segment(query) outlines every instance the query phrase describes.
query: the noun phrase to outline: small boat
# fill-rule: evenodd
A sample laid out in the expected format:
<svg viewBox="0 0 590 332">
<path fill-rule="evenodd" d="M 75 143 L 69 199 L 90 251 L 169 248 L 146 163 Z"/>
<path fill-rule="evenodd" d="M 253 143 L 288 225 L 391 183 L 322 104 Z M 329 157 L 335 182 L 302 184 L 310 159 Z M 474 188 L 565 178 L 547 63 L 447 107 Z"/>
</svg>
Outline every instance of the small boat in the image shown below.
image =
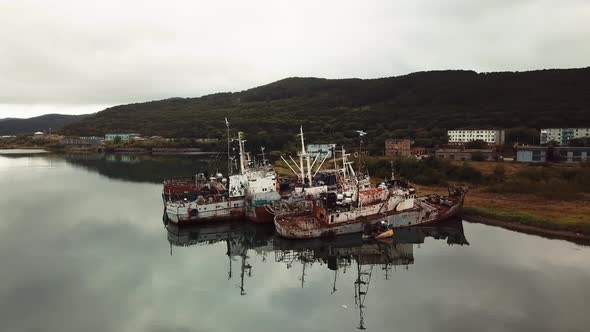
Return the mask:
<svg viewBox="0 0 590 332">
<path fill-rule="evenodd" d="M 363 239 L 371 239 L 380 240 L 392 237 L 394 235 L 394 231 L 392 226 L 384 220 L 380 221 L 382 222 L 376 224 L 372 226 L 368 224 L 362 236 Z"/>
<path fill-rule="evenodd" d="M 394 234 L 393 229 L 389 229 L 375 236 L 375 239 L 379 240 L 380 239 L 384 239 L 390 237 L 392 237 Z"/>
</svg>

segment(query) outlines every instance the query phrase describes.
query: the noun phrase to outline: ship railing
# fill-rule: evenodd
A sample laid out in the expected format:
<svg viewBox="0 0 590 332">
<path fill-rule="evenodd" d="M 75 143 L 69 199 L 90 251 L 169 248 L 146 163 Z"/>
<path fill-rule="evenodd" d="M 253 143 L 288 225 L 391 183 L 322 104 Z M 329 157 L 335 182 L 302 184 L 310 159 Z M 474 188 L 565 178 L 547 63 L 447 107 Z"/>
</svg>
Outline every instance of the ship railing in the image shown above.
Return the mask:
<svg viewBox="0 0 590 332">
<path fill-rule="evenodd" d="M 292 215 L 303 214 L 311 212 L 313 209 L 313 203 L 309 201 L 288 202 L 282 201 L 278 201 L 273 208 L 277 215 L 288 215 L 286 214 Z"/>
<path fill-rule="evenodd" d="M 298 250 L 274 250 L 275 258 L 275 262 L 282 262 L 286 263 L 289 268 L 292 264 L 292 263 L 296 261 L 305 262 L 309 263 L 315 261 L 315 255 L 313 250 L 309 249 L 302 249 Z"/>
</svg>

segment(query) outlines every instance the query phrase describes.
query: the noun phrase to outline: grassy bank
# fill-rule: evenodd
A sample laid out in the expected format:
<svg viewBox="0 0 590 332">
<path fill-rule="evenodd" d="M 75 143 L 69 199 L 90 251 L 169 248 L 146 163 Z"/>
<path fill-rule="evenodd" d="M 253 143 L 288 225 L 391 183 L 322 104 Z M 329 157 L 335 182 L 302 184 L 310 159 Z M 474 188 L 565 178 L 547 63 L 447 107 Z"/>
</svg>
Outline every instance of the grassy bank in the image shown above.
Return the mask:
<svg viewBox="0 0 590 332">
<path fill-rule="evenodd" d="M 63 145 L 57 140 L 53 140 L 42 138 L 34 138 L 27 136 L 18 136 L 16 137 L 0 138 L 0 149 L 43 149 L 49 151 L 55 152 L 59 151 L 63 149 Z"/>
<path fill-rule="evenodd" d="M 495 219 L 512 223 L 531 226 L 536 228 L 560 231 L 565 231 L 580 234 L 590 235 L 590 223 L 584 222 L 565 222 L 555 219 L 548 219 L 532 214 L 518 211 L 497 209 L 495 208 L 473 207 L 465 207 L 465 214 L 467 217 L 472 216 L 476 216 Z"/>
<path fill-rule="evenodd" d="M 580 233 L 590 236 L 590 195 L 582 194 L 578 198 L 565 200 L 542 197 L 533 194 L 517 193 L 497 193 L 488 191 L 485 186 L 472 186 L 465 200 L 465 210 L 466 216 L 473 216 L 494 219 L 517 225 L 525 225 L 544 230 L 566 231 L 574 234 Z M 432 186 L 416 185 L 420 195 L 425 195 L 433 193 L 446 194 L 446 186 Z"/>
<path fill-rule="evenodd" d="M 164 140 L 150 139 L 135 141 L 129 141 L 105 142 L 105 144 L 94 146 L 72 146 L 62 144 L 59 139 L 37 138 L 33 138 L 29 136 L 19 136 L 15 137 L 0 138 L 0 149 L 27 149 L 38 148 L 57 153 L 63 152 L 68 153 L 93 153 L 106 151 L 111 152 L 118 148 L 129 149 L 142 149 L 149 151 L 155 148 L 197 148 L 204 152 L 225 151 L 226 147 L 225 142 L 216 141 L 212 142 L 207 142 L 197 141 L 193 139 L 186 139 Z"/>
<path fill-rule="evenodd" d="M 393 165 L 397 175 L 410 180 L 418 189 L 419 194 L 424 195 L 432 193 L 446 194 L 447 184 L 461 184 L 470 187 L 465 203 L 466 211 L 472 215 L 496 219 L 519 225 L 526 225 L 541 229 L 590 234 L 590 164 L 573 165 L 557 164 L 527 164 L 512 162 L 488 162 L 429 160 L 402 159 L 394 161 Z M 367 164 L 371 175 L 377 178 L 387 176 L 391 171 L 391 161 L 384 158 L 369 158 Z"/>
<path fill-rule="evenodd" d="M 419 195 L 437 194 L 446 195 L 448 184 L 461 184 L 471 188 L 465 200 L 465 209 L 468 214 L 505 221 L 514 224 L 531 226 L 543 230 L 552 230 L 586 234 L 590 236 L 590 168 L 588 164 L 576 165 L 550 164 L 534 165 L 512 162 L 468 162 L 431 159 L 422 161 L 413 159 L 401 159 L 393 161 L 393 166 L 396 176 L 408 179 L 418 190 Z M 373 157 L 364 159 L 373 181 L 379 182 L 391 176 L 391 160 L 386 158 Z M 279 173 L 286 174 L 292 173 L 282 161 L 276 161 L 275 168 Z"/>
</svg>

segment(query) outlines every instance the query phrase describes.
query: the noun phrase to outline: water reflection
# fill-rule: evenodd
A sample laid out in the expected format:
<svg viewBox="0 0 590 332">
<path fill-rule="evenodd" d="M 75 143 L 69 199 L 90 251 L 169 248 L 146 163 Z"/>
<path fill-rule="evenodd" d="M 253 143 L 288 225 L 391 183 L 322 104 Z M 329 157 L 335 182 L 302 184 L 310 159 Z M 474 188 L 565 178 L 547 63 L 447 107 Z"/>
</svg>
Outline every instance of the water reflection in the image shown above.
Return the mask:
<svg viewBox="0 0 590 332">
<path fill-rule="evenodd" d="M 449 245 L 470 245 L 464 234 L 462 220 L 454 220 L 437 226 L 397 229 L 394 236 L 383 241 L 371 241 L 363 240 L 361 234 L 352 234 L 329 239 L 289 240 L 275 235 L 273 227 L 268 225 L 259 225 L 243 222 L 224 224 L 210 224 L 182 227 L 175 224 L 169 224 L 166 229 L 168 241 L 170 245 L 170 255 L 174 254 L 175 247 L 189 247 L 198 251 L 200 246 L 208 246 L 222 242 L 226 244 L 227 279 L 239 278 L 239 294 L 243 296 L 247 294 L 246 285 L 247 279 L 252 277 L 252 272 L 256 267 L 250 264 L 251 255 L 260 256 L 263 263 L 271 257 L 275 263 L 283 265 L 298 275 L 299 286 L 304 289 L 309 268 L 314 264 L 318 264 L 333 272 L 332 284 L 325 286 L 331 288 L 330 294 L 334 294 L 341 287 L 350 287 L 354 289 L 354 304 L 359 316 L 357 329 L 365 329 L 365 300 L 369 292 L 371 280 L 375 273 L 381 273 L 385 280 L 389 280 L 392 273 L 399 268 L 408 269 L 414 262 L 414 248 L 425 242 L 426 237 L 445 242 Z M 353 285 L 338 285 L 338 276 L 347 272 L 355 275 Z"/>
<path fill-rule="evenodd" d="M 376 248 L 353 238 L 341 238 L 334 241 L 294 242 L 275 238 L 271 228 L 246 224 L 222 226 L 231 231 L 218 230 L 221 225 L 165 231 L 158 216 L 162 215 L 161 186 L 144 168 L 151 164 L 140 161 L 120 182 L 99 175 L 95 166 L 89 168 L 64 161 L 62 156 L 44 156 L 0 159 L 0 209 L 2 216 L 0 226 L 0 309 L 1 331 L 285 331 L 349 331 L 362 325 L 372 331 L 585 331 L 590 324 L 587 307 L 590 285 L 590 248 L 474 223 L 462 223 L 471 246 L 459 246 L 466 243 L 463 231 L 445 227 L 399 230 L 394 241 Z M 354 305 L 358 266 L 372 275 L 360 307 Z M 110 162 L 107 174 L 120 175 L 114 166 L 127 167 L 125 161 L 99 160 L 99 164 Z M 157 176 L 176 169 L 177 158 L 167 158 Z"/>
<path fill-rule="evenodd" d="M 93 172 L 96 172 L 108 178 L 136 182 L 161 183 L 165 178 L 184 177 L 192 177 L 197 172 L 211 173 L 220 170 L 225 170 L 225 162 L 219 157 L 187 155 L 175 156 L 159 156 L 140 154 L 74 154 L 65 156 L 65 160 L 76 167 L 80 167 Z"/>
</svg>

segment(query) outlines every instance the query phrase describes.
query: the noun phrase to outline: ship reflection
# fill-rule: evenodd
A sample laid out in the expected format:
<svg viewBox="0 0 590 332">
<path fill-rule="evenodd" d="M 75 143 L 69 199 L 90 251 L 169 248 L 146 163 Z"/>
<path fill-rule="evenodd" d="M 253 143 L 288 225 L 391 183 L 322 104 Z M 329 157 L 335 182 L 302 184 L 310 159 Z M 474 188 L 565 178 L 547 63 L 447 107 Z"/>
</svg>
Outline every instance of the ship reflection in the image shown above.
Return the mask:
<svg viewBox="0 0 590 332">
<path fill-rule="evenodd" d="M 330 239 L 290 240 L 279 237 L 274 234 L 274 228 L 267 225 L 257 225 L 243 222 L 231 224 L 216 224 L 182 227 L 172 224 L 167 225 L 167 237 L 170 244 L 170 254 L 173 254 L 174 247 L 198 246 L 226 242 L 228 266 L 227 278 L 233 279 L 235 262 L 239 264 L 240 295 L 246 295 L 245 279 L 252 276 L 253 267 L 249 262 L 250 254 L 262 256 L 263 263 L 269 254 L 274 254 L 274 261 L 285 265 L 287 269 L 298 269 L 300 286 L 305 287 L 306 270 L 315 263 L 327 266 L 334 274 L 331 293 L 337 292 L 339 287 L 337 283 L 339 274 L 349 271 L 356 274 L 353 286 L 355 295 L 354 302 L 359 314 L 359 322 L 358 329 L 365 329 L 364 315 L 365 311 L 365 299 L 369 291 L 371 279 L 377 273 L 382 273 L 385 279 L 389 280 L 391 273 L 399 268 L 406 269 L 414 263 L 414 246 L 423 243 L 428 238 L 444 241 L 449 245 L 470 245 L 465 237 L 461 220 L 453 220 L 437 226 L 396 229 L 393 237 L 379 241 L 368 241 L 359 234 L 353 234 Z"/>
</svg>

